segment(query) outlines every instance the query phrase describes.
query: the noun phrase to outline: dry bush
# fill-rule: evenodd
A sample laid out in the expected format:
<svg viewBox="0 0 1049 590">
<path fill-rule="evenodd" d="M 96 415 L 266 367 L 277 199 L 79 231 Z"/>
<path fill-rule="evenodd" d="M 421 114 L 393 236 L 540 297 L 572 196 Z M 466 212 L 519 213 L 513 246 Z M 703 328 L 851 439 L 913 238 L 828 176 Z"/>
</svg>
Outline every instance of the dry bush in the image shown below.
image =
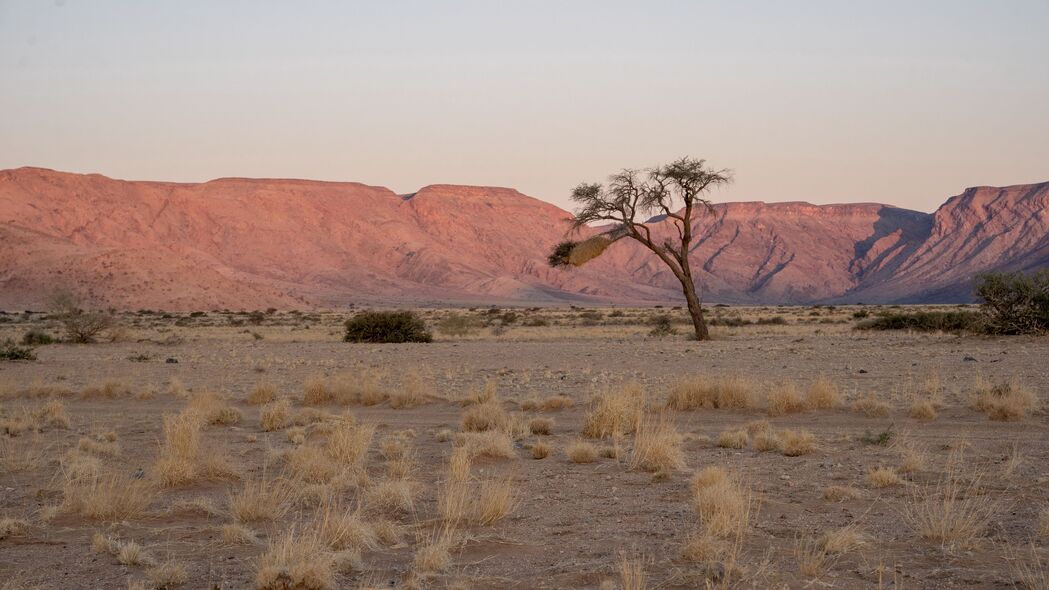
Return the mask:
<svg viewBox="0 0 1049 590">
<path fill-rule="evenodd" d="M 753 392 L 750 383 L 741 377 L 733 377 L 710 379 L 699 377 L 692 377 L 679 380 L 673 384 L 666 403 L 666 407 L 677 410 L 714 409 L 746 409 L 754 406 Z"/>
<path fill-rule="evenodd" d="M 239 491 L 229 493 L 229 513 L 238 523 L 280 519 L 287 513 L 298 498 L 298 493 L 292 483 L 283 477 L 279 477 L 273 480 L 267 480 L 264 473 L 259 479 L 247 481 Z"/>
<path fill-rule="evenodd" d="M 681 556 L 684 560 L 696 563 L 715 563 L 721 561 L 730 548 L 727 542 L 707 532 L 690 534 L 686 539 L 681 551 Z"/>
<path fill-rule="evenodd" d="M 22 519 L 8 517 L 0 518 L 0 541 L 8 538 L 25 536 L 29 529 L 29 523 Z"/>
<path fill-rule="evenodd" d="M 900 456 L 901 462 L 896 471 L 899 473 L 914 473 L 924 469 L 927 461 L 927 451 L 921 444 L 907 436 L 904 435 L 897 438 L 893 446 L 896 451 Z"/>
<path fill-rule="evenodd" d="M 799 573 L 803 576 L 809 578 L 815 578 L 820 576 L 823 572 L 827 564 L 828 558 L 826 551 L 820 545 L 819 540 L 809 539 L 797 539 L 795 545 L 795 557 L 797 562 Z"/>
<path fill-rule="evenodd" d="M 153 491 L 145 480 L 131 478 L 120 473 L 91 473 L 81 472 L 77 473 L 74 467 L 63 473 L 65 480 L 63 487 L 63 509 L 94 520 L 111 521 L 130 520 L 143 514 L 153 499 Z"/>
<path fill-rule="evenodd" d="M 529 423 L 529 429 L 532 434 L 541 435 L 548 435 L 552 432 L 553 424 L 553 420 L 548 418 L 534 418 Z"/>
<path fill-rule="evenodd" d="M 780 416 L 786 414 L 800 412 L 806 410 L 806 404 L 798 390 L 796 384 L 792 382 L 786 382 L 769 391 L 767 398 L 767 411 L 769 416 Z"/>
<path fill-rule="evenodd" d="M 823 489 L 822 496 L 825 500 L 840 502 L 846 500 L 855 499 L 861 497 L 862 493 L 857 489 L 847 486 L 832 485 Z"/>
<path fill-rule="evenodd" d="M 770 423 L 766 420 L 762 419 L 748 422 L 744 427 L 749 436 L 753 437 L 761 433 L 771 431 Z"/>
<path fill-rule="evenodd" d="M 727 430 L 720 433 L 717 443 L 719 447 L 725 448 L 742 449 L 746 447 L 750 441 L 750 437 L 745 429 L 737 429 L 735 430 Z"/>
<path fill-rule="evenodd" d="M 303 386 L 303 397 L 302 404 L 308 406 L 329 404 L 335 402 L 335 394 L 326 381 L 320 377 L 312 377 L 307 379 Z"/>
<path fill-rule="evenodd" d="M 344 507 L 339 502 L 330 500 L 322 506 L 315 518 L 314 527 L 322 543 L 331 549 L 338 551 L 349 549 L 357 552 L 376 549 L 379 545 L 375 531 L 363 517 L 359 509 L 351 511 Z"/>
<path fill-rule="evenodd" d="M 576 441 L 566 446 L 565 451 L 566 455 L 571 462 L 576 463 L 593 463 L 597 458 L 597 448 L 592 444 L 585 441 Z"/>
<path fill-rule="evenodd" d="M 785 456 L 793 457 L 805 455 L 813 452 L 816 448 L 814 435 L 808 430 L 801 429 L 799 430 L 784 430 L 781 435 L 782 444 L 783 446 L 782 451 Z"/>
<path fill-rule="evenodd" d="M 472 405 L 493 402 L 498 402 L 498 397 L 497 384 L 491 380 L 487 380 L 482 388 L 471 390 L 461 397 L 455 400 L 459 405 L 464 407 Z"/>
<path fill-rule="evenodd" d="M 498 401 L 489 401 L 471 406 L 464 412 L 461 423 L 462 429 L 469 432 L 482 432 L 492 430 L 505 430 L 509 422 L 509 417 Z"/>
<path fill-rule="evenodd" d="M 752 504 L 752 497 L 750 492 L 742 483 L 739 478 L 718 467 L 708 467 L 698 473 L 692 480 L 693 506 L 700 522 L 706 532 L 712 535 L 724 538 L 739 537 L 749 524 Z"/>
<path fill-rule="evenodd" d="M 355 424 L 348 421 L 344 421 L 337 424 L 328 434 L 327 451 L 332 458 L 342 466 L 353 468 L 362 468 L 368 459 L 368 452 L 373 440 L 376 427 L 370 424 Z"/>
<path fill-rule="evenodd" d="M 885 417 L 889 415 L 891 409 L 889 405 L 876 399 L 873 396 L 869 395 L 856 401 L 851 405 L 854 412 L 863 414 L 868 417 Z"/>
<path fill-rule="evenodd" d="M 399 387 L 389 394 L 389 403 L 390 407 L 396 409 L 413 407 L 428 402 L 433 396 L 433 388 L 423 377 L 418 371 L 413 370 L 408 372 L 400 382 Z"/>
<path fill-rule="evenodd" d="M 455 543 L 454 528 L 446 527 L 441 530 L 432 534 L 418 549 L 413 559 L 412 567 L 415 572 L 430 573 L 444 571 L 451 565 L 451 550 Z"/>
<path fill-rule="evenodd" d="M 771 430 L 765 430 L 756 433 L 753 437 L 752 442 L 754 449 L 760 452 L 768 452 L 772 451 L 777 452 L 783 450 L 784 443 L 779 434 Z"/>
<path fill-rule="evenodd" d="M 335 575 L 335 565 L 333 555 L 327 548 L 316 531 L 297 532 L 294 528 L 270 543 L 265 553 L 260 558 L 255 582 L 257 590 L 331 590 L 336 588 Z"/>
<path fill-rule="evenodd" d="M 509 478 L 495 480 L 487 480 L 481 483 L 478 493 L 477 501 L 474 507 L 474 520 L 480 525 L 489 525 L 507 516 L 513 509 L 516 502 L 513 487 L 513 481 Z"/>
<path fill-rule="evenodd" d="M 359 404 L 368 406 L 380 404 L 390 398 L 391 394 L 381 383 L 384 376 L 382 372 L 370 370 L 363 370 L 353 375 L 343 374 L 335 376 L 328 380 L 318 377 L 313 377 L 304 382 L 303 405 L 309 406 L 335 404 Z"/>
<path fill-rule="evenodd" d="M 935 407 L 931 402 L 925 401 L 916 401 L 909 407 L 908 414 L 910 417 L 921 421 L 931 421 L 937 419 L 937 412 Z"/>
<path fill-rule="evenodd" d="M 80 393 L 81 399 L 114 399 L 126 397 L 130 397 L 132 394 L 130 387 L 122 381 L 110 380 L 104 383 L 100 386 L 90 386 L 83 389 Z"/>
<path fill-rule="evenodd" d="M 644 572 L 644 565 L 642 560 L 629 558 L 621 554 L 618 564 L 622 590 L 645 590 L 647 586 L 646 576 Z"/>
<path fill-rule="evenodd" d="M 222 525 L 221 531 L 223 542 L 229 545 L 256 545 L 259 541 L 257 535 L 253 530 L 243 525 L 235 523 Z"/>
<path fill-rule="evenodd" d="M 257 384 L 247 396 L 244 401 L 251 405 L 263 405 L 271 402 L 277 398 L 278 392 L 276 386 L 270 383 L 263 382 Z"/>
<path fill-rule="evenodd" d="M 639 420 L 635 435 L 635 442 L 630 464 L 630 469 L 665 474 L 682 469 L 686 466 L 684 453 L 682 447 L 682 437 L 676 428 L 674 421 L 663 413 L 658 419 L 646 418 Z"/>
<path fill-rule="evenodd" d="M 556 411 L 573 407 L 574 403 L 572 399 L 563 395 L 556 395 L 545 398 L 540 404 L 538 408 L 542 411 L 547 412 Z"/>
<path fill-rule="evenodd" d="M 456 435 L 454 442 L 456 446 L 465 448 L 472 458 L 485 457 L 499 459 L 508 459 L 516 456 L 512 439 L 503 431 L 487 431 L 478 433 L 472 432 L 460 433 Z"/>
<path fill-rule="evenodd" d="M 411 513 L 414 509 L 414 486 L 411 481 L 400 479 L 392 480 L 386 479 L 368 488 L 365 494 L 365 499 L 369 507 L 386 514 Z"/>
<path fill-rule="evenodd" d="M 591 408 L 585 416 L 582 432 L 586 437 L 597 438 L 614 437 L 619 435 L 632 433 L 641 415 L 644 404 L 644 394 L 639 384 L 631 383 L 617 390 L 607 390 L 597 396 L 591 404 Z"/>
<path fill-rule="evenodd" d="M 282 429 L 289 425 L 291 410 L 291 405 L 288 399 L 283 397 L 262 406 L 260 413 L 260 426 L 263 431 L 271 432 Z"/>
<path fill-rule="evenodd" d="M 818 541 L 819 546 L 828 554 L 842 554 L 850 552 L 858 548 L 866 543 L 868 539 L 867 535 L 860 529 L 857 523 L 853 523 L 844 527 L 824 532 L 821 536 Z"/>
<path fill-rule="evenodd" d="M 825 376 L 821 376 L 814 382 L 813 382 L 807 391 L 805 399 L 805 405 L 810 409 L 833 409 L 841 404 L 842 397 L 839 389 L 835 383 Z"/>
<path fill-rule="evenodd" d="M 982 379 L 977 382 L 977 390 L 972 399 L 972 407 L 977 411 L 985 413 L 990 420 L 1007 421 L 1024 419 L 1032 413 L 1038 406 L 1038 400 L 1034 391 L 1022 384 L 1017 380 L 995 384 L 986 383 Z"/>
<path fill-rule="evenodd" d="M 77 449 L 86 453 L 101 457 L 112 457 L 120 454 L 120 443 L 107 441 L 105 439 L 82 437 L 77 444 Z"/>
<path fill-rule="evenodd" d="M 519 402 L 518 406 L 520 410 L 525 411 L 534 411 L 539 409 L 540 405 L 540 401 L 535 398 L 530 398 Z"/>
<path fill-rule="evenodd" d="M 339 467 L 324 450 L 318 447 L 309 445 L 301 445 L 285 453 L 284 457 L 288 469 L 299 479 L 306 483 L 321 484 L 330 482 L 339 471 Z"/>
<path fill-rule="evenodd" d="M 881 466 L 872 469 L 868 471 L 865 477 L 866 482 L 872 487 L 877 488 L 883 488 L 900 485 L 902 481 L 894 468 Z"/>
<path fill-rule="evenodd" d="M 999 508 L 999 502 L 984 492 L 981 474 L 977 473 L 964 477 L 958 470 L 959 458 L 952 457 L 939 483 L 916 487 L 912 501 L 907 504 L 903 512 L 904 518 L 921 537 L 939 542 L 945 551 L 964 550 L 974 548 Z"/>
<path fill-rule="evenodd" d="M 201 443 L 200 420 L 196 414 L 184 413 L 176 415 L 167 415 L 163 417 L 163 439 L 153 470 L 153 477 L 163 485 L 172 486 L 184 484 L 195 479 L 198 475 L 198 459 L 200 455 Z"/>
<path fill-rule="evenodd" d="M 1029 548 L 1029 557 L 1015 556 L 1014 551 L 1010 548 L 1012 567 L 1013 576 L 1020 582 L 1020 587 L 1029 590 L 1049 590 L 1049 564 L 1044 563 L 1038 552 L 1036 545 L 1032 542 Z"/>
<path fill-rule="evenodd" d="M 190 398 L 184 413 L 196 416 L 201 423 L 213 425 L 233 425 L 239 423 L 242 417 L 240 412 L 217 394 L 209 392 L 194 393 Z"/>
<path fill-rule="evenodd" d="M 535 442 L 531 448 L 531 452 L 533 459 L 544 459 L 550 455 L 551 451 L 551 446 L 542 441 Z"/>
</svg>

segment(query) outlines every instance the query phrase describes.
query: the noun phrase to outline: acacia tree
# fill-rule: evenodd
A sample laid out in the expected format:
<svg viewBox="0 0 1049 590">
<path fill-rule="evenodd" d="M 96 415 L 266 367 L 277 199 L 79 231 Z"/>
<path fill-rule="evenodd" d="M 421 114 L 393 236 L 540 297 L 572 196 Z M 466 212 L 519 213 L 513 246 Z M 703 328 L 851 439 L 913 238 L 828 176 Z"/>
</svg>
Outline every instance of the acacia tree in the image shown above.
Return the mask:
<svg viewBox="0 0 1049 590">
<path fill-rule="evenodd" d="M 693 238 L 693 218 L 712 212 L 711 202 L 703 196 L 711 189 L 731 182 L 731 171 L 707 168 L 705 160 L 685 157 L 669 164 L 642 170 L 626 169 L 609 177 L 608 185 L 583 183 L 573 189 L 571 198 L 581 206 L 575 213 L 569 233 L 575 233 L 594 222 L 613 221 L 611 228 L 583 241 L 565 241 L 557 245 L 548 260 L 552 267 L 579 266 L 603 253 L 612 243 L 624 238 L 633 239 L 652 251 L 671 271 L 681 284 L 697 340 L 708 340 L 709 335 L 696 285 L 689 263 L 689 255 Z M 676 235 L 663 238 L 654 235 L 647 222 L 653 214 L 660 215 L 676 228 Z"/>
</svg>

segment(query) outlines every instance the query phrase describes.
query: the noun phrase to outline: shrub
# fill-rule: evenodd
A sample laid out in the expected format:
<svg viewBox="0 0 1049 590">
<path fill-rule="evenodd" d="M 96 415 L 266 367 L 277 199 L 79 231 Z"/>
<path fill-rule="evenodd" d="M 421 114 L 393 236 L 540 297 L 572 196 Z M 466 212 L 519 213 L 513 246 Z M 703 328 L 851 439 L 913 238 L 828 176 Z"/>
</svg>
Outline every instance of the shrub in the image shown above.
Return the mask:
<svg viewBox="0 0 1049 590">
<path fill-rule="evenodd" d="M 432 336 L 422 320 L 412 311 L 384 311 L 382 312 L 363 312 L 346 321 L 346 331 L 344 340 L 350 342 L 391 343 L 420 342 L 432 342 Z"/>
<path fill-rule="evenodd" d="M 944 332 L 981 331 L 985 320 L 980 313 L 972 311 L 921 311 L 910 313 L 890 313 L 858 323 L 855 329 L 864 330 L 910 330 L 924 332 L 944 331 Z"/>
<path fill-rule="evenodd" d="M 980 275 L 976 278 L 974 288 L 976 295 L 981 301 L 981 310 L 986 319 L 986 327 L 988 331 L 998 334 L 1023 334 L 1044 332 L 1049 329 L 1049 269 L 1042 269 L 1032 273 L 991 273 Z"/>
<path fill-rule="evenodd" d="M 23 345 L 36 346 L 52 344 L 54 340 L 51 335 L 40 330 L 33 329 L 28 331 L 23 335 L 22 342 Z"/>
<path fill-rule="evenodd" d="M 31 361 L 36 360 L 36 355 L 32 348 L 23 346 L 19 346 L 9 340 L 0 343 L 0 360 L 24 360 Z"/>
<path fill-rule="evenodd" d="M 480 322 L 473 318 L 457 313 L 451 313 L 437 323 L 437 330 L 444 334 L 451 336 L 465 336 L 476 332 L 480 326 Z"/>
<path fill-rule="evenodd" d="M 670 316 L 666 314 L 661 314 L 652 317 L 649 321 L 649 323 L 652 327 L 649 333 L 650 336 L 657 337 L 661 337 L 675 334 L 676 332 L 672 324 L 672 320 Z"/>
</svg>

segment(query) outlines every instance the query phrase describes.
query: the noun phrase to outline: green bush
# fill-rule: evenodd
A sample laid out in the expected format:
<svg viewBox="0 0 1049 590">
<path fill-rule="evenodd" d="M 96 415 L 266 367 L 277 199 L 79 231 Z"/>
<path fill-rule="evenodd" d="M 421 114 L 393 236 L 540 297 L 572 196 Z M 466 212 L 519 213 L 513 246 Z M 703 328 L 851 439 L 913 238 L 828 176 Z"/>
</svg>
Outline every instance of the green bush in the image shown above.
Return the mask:
<svg viewBox="0 0 1049 590">
<path fill-rule="evenodd" d="M 345 322 L 346 330 L 344 341 L 351 342 L 388 343 L 421 342 L 432 342 L 432 336 L 422 319 L 413 312 L 409 311 L 384 311 L 380 312 L 362 312 L 351 318 Z"/>
<path fill-rule="evenodd" d="M 672 318 L 666 314 L 659 314 L 650 318 L 649 322 L 652 327 L 649 333 L 650 336 L 657 337 L 661 337 L 671 335 L 676 333 L 676 331 L 672 324 Z"/>
<path fill-rule="evenodd" d="M 926 332 L 941 331 L 951 332 L 972 331 L 982 331 L 984 322 L 982 314 L 972 311 L 922 311 L 910 313 L 887 313 L 871 319 L 863 321 L 856 325 L 856 329 L 863 330 L 909 330 Z"/>
<path fill-rule="evenodd" d="M 0 360 L 7 360 L 11 361 L 24 360 L 31 361 L 36 360 L 36 355 L 32 348 L 23 346 L 19 346 L 10 340 L 6 340 L 0 343 Z"/>
<path fill-rule="evenodd" d="M 22 340 L 22 344 L 30 346 L 35 346 L 52 344 L 54 341 L 53 337 L 49 334 L 40 330 L 32 329 L 24 334 Z"/>
<path fill-rule="evenodd" d="M 981 309 L 986 319 L 986 331 L 997 334 L 1030 334 L 1049 331 L 1049 269 L 1043 269 L 1030 274 L 1018 273 L 992 273 L 980 275 L 975 280 L 975 293 L 981 301 Z"/>
</svg>

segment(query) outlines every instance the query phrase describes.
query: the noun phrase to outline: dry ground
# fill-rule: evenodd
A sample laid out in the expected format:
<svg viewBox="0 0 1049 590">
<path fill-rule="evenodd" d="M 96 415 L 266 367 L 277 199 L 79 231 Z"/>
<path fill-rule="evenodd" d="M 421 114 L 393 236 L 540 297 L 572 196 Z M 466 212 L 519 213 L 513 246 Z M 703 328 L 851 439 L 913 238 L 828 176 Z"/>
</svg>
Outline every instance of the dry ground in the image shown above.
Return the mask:
<svg viewBox="0 0 1049 590">
<path fill-rule="evenodd" d="M 0 520 L 0 560 L 0 588 L 331 588 L 386 587 L 539 588 L 956 588 L 1045 588 L 1049 554 L 1049 425 L 1044 405 L 1049 387 L 1049 339 L 852 331 L 856 307 L 716 309 L 721 318 L 766 319 L 762 325 L 718 326 L 712 343 L 649 335 L 648 318 L 663 312 L 682 322 L 680 310 L 609 310 L 423 311 L 432 325 L 456 314 L 465 334 L 442 334 L 431 344 L 369 345 L 340 343 L 342 314 L 127 314 L 115 343 L 42 345 L 36 362 L 0 362 Z M 263 430 L 260 406 L 244 401 L 261 382 L 290 401 L 286 423 L 273 404 Z M 59 333 L 42 315 L 8 314 L 0 325 L 0 340 L 37 328 Z M 679 398 L 743 407 L 664 409 L 676 386 Z M 242 496 L 244 488 L 271 491 L 271 505 Z M 541 402 L 553 396 L 569 397 L 572 408 L 544 408 Z M 602 426 L 609 426 L 610 438 L 584 437 Z M 826 395 L 805 399 L 815 382 Z M 489 427 L 489 435 L 459 434 Z M 725 480 L 708 467 L 725 468 Z"/>
</svg>

